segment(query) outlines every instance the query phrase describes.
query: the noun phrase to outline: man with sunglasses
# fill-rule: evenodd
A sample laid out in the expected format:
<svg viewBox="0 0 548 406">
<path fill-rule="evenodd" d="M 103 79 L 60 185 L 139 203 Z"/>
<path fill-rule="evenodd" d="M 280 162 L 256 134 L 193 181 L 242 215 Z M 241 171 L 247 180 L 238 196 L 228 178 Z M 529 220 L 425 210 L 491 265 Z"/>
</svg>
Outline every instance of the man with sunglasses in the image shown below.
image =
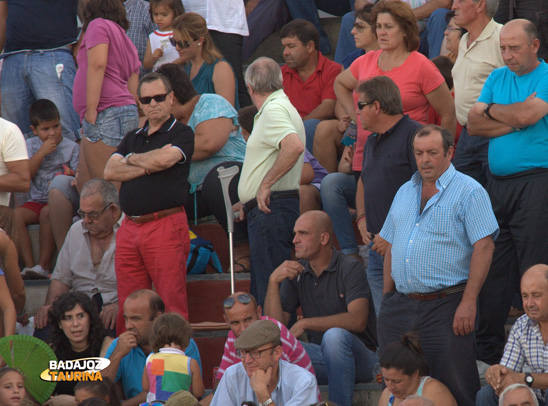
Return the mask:
<svg viewBox="0 0 548 406">
<path fill-rule="evenodd" d="M 106 329 L 114 329 L 118 310 L 118 301 L 116 275 L 114 267 L 114 256 L 116 248 L 115 236 L 120 225 L 121 211 L 119 206 L 117 190 L 114 185 L 102 179 L 94 179 L 87 182 L 81 190 L 79 215 L 82 219 L 71 226 L 66 239 L 58 256 L 46 297 L 45 303 L 38 311 L 34 320 L 36 329 L 34 335 L 47 341 L 49 329 L 45 329 L 48 323 L 48 312 L 53 302 L 61 295 L 70 291 L 82 292 L 89 296 L 97 304 L 101 319 Z"/>
<path fill-rule="evenodd" d="M 318 399 L 318 389 L 315 377 L 309 371 L 281 359 L 283 351 L 279 328 L 270 320 L 260 320 L 251 324 L 233 343 L 241 362 L 229 367 L 219 383 L 211 404 L 213 406 L 239 406 L 245 401 L 254 401 L 259 406 L 301 406 L 315 403 Z"/>
<path fill-rule="evenodd" d="M 188 319 L 188 308 L 186 290 L 186 263 L 190 247 L 188 225 L 184 206 L 189 188 L 188 179 L 191 159 L 194 151 L 194 134 L 189 127 L 177 121 L 171 114 L 173 95 L 169 81 L 164 75 L 150 72 L 141 79 L 138 89 L 140 105 L 147 119 L 143 127 L 129 132 L 106 164 L 104 175 L 107 180 L 122 182 L 120 189 L 120 201 L 122 210 L 126 215 L 117 234 L 116 273 L 119 281 L 118 294 L 120 306 L 130 293 L 136 290 L 150 288 L 152 281 L 165 302 L 168 310 L 177 312 Z M 117 333 L 124 332 L 123 314 L 120 310 L 118 316 Z"/>
<path fill-rule="evenodd" d="M 276 320 L 267 316 L 262 316 L 262 311 L 261 306 L 257 304 L 256 300 L 252 295 L 242 292 L 236 292 L 223 301 L 224 314 L 224 318 L 230 330 L 224 349 L 222 360 L 216 375 L 216 387 L 227 369 L 231 366 L 242 361 L 237 355 L 234 345 L 235 340 L 253 323 L 258 320 L 267 320 L 271 321 L 279 327 L 282 344 L 282 359 L 286 361 L 297 365 L 305 369 L 314 374 L 314 370 L 309 357 L 300 343 L 289 331 L 283 324 Z M 200 400 L 200 405 L 207 406 L 212 399 L 212 395 Z"/>
</svg>

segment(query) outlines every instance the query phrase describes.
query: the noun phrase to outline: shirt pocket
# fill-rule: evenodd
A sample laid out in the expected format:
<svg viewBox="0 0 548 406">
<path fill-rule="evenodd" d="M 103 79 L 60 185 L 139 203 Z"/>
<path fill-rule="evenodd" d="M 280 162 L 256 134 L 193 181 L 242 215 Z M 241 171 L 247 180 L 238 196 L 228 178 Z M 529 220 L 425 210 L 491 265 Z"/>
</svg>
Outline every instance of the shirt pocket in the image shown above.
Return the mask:
<svg viewBox="0 0 548 406">
<path fill-rule="evenodd" d="M 439 237 L 443 240 L 449 239 L 450 237 L 455 231 L 452 226 L 453 224 L 453 209 L 446 207 L 435 206 L 431 208 L 431 212 L 427 214 L 427 218 L 425 222 L 425 229 L 429 234 L 434 235 Z"/>
</svg>

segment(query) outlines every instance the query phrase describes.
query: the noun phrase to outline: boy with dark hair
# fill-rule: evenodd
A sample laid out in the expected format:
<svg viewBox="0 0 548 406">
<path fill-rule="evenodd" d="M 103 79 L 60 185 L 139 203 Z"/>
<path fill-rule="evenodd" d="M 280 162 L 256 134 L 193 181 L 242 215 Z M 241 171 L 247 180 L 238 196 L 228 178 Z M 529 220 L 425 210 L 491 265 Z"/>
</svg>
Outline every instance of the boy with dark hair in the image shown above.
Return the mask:
<svg viewBox="0 0 548 406">
<path fill-rule="evenodd" d="M 47 279 L 50 275 L 49 269 L 55 247 L 54 240 L 49 219 L 49 210 L 47 206 L 49 182 L 58 174 L 73 175 L 78 163 L 79 146 L 75 142 L 63 137 L 59 112 L 56 106 L 52 101 L 45 99 L 39 99 L 31 105 L 30 112 L 31 130 L 36 136 L 27 140 L 26 144 L 29 156 L 29 162 L 31 179 L 30 199 L 20 207 L 15 210 L 15 218 L 18 236 L 17 244 L 19 257 L 23 262 L 25 267 L 22 272 L 23 279 Z M 34 262 L 30 238 L 26 227 L 31 224 L 40 224 L 40 233 L 39 237 L 40 253 L 38 264 Z"/>
</svg>

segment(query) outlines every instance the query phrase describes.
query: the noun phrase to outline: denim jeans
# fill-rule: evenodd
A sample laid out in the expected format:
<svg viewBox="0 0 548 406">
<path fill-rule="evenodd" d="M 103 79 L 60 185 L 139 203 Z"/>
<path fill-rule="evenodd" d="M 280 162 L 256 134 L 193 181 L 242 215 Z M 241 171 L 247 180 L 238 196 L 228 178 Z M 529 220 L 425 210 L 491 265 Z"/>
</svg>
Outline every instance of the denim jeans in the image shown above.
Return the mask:
<svg viewBox="0 0 548 406">
<path fill-rule="evenodd" d="M 370 287 L 376 314 L 378 317 L 383 296 L 383 273 L 384 257 L 379 254 L 370 248 L 373 246 L 373 241 L 369 245 L 370 249 L 369 252 L 369 261 L 366 270 L 367 279 Z"/>
<path fill-rule="evenodd" d="M 313 149 L 313 142 L 316 128 L 320 121 L 319 119 L 308 119 L 303 122 L 305 128 L 306 138 L 306 149 L 310 152 L 312 153 Z"/>
<path fill-rule="evenodd" d="M 320 10 L 337 16 L 341 16 L 350 11 L 354 4 L 354 0 L 286 0 L 287 7 L 292 18 L 293 19 L 301 18 L 312 22 L 320 34 L 320 50 L 324 55 L 332 53 L 329 38 L 321 25 L 318 10 Z"/>
<path fill-rule="evenodd" d="M 355 44 L 354 37 L 351 33 L 355 19 L 354 12 L 348 12 L 342 17 L 336 51 L 335 49 L 334 61 L 342 65 L 344 59 L 348 54 L 357 50 Z"/>
<path fill-rule="evenodd" d="M 247 213 L 247 219 L 250 253 L 250 265 L 251 293 L 256 297 L 259 304 L 263 307 L 270 275 L 283 261 L 291 259 L 291 253 L 293 246 L 293 228 L 299 215 L 299 198 L 281 198 L 271 200 L 269 207 L 271 213 L 267 214 L 255 207 Z"/>
<path fill-rule="evenodd" d="M 82 125 L 82 133 L 89 141 L 94 142 L 101 141 L 106 145 L 112 147 L 117 147 L 126 134 L 139 126 L 139 119 L 137 105 L 126 105 L 128 106 L 112 107 L 108 108 L 98 113 L 96 121 L 93 125 L 84 119 Z"/>
<path fill-rule="evenodd" d="M 356 182 L 354 176 L 349 174 L 337 173 L 328 174 L 322 181 L 320 191 L 324 211 L 330 216 L 333 223 L 334 231 L 340 246 L 341 252 L 347 255 L 358 254 L 358 245 L 355 236 L 351 217 L 349 213 L 349 207 L 355 208 Z"/>
<path fill-rule="evenodd" d="M 2 100 L 1 105 L 2 117 L 7 120 L 16 124 L 25 135 L 30 132 L 29 110 L 32 103 L 39 99 L 48 99 L 55 103 L 60 114 L 63 136 L 74 141 L 79 139 L 80 120 L 72 105 L 72 91 L 76 68 L 71 52 L 67 50 L 55 50 L 51 51 L 27 51 L 7 56 L 3 60 L 2 72 L 0 83 Z"/>
<path fill-rule="evenodd" d="M 309 356 L 315 371 L 317 380 L 320 385 L 329 383 L 329 400 L 340 406 L 351 406 L 354 393 L 354 383 L 370 382 L 373 378 L 373 369 L 378 360 L 376 354 L 367 348 L 359 338 L 347 330 L 340 328 L 331 328 L 324 333 L 321 345 L 302 342 L 303 347 Z"/>
<path fill-rule="evenodd" d="M 463 127 L 457 145 L 455 155 L 453 160 L 453 164 L 457 170 L 473 178 L 481 184 L 485 188 L 490 175 L 488 164 L 488 149 L 489 139 L 482 137 L 469 135 L 466 127 Z"/>
<path fill-rule="evenodd" d="M 496 395 L 494 390 L 491 385 L 486 385 L 477 393 L 476 398 L 476 406 L 499 406 L 499 396 Z M 547 392 L 544 399 L 539 399 L 539 406 L 545 406 L 548 402 L 548 392 Z"/>
</svg>

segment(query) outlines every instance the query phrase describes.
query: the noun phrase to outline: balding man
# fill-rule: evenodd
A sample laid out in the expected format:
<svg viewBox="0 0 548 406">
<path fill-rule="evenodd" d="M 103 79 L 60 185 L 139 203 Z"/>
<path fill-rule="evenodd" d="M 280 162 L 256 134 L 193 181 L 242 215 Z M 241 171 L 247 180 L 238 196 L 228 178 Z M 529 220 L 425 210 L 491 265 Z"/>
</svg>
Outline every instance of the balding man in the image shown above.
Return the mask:
<svg viewBox="0 0 548 406">
<path fill-rule="evenodd" d="M 304 317 L 292 326 L 290 330 L 297 338 L 306 332 L 309 343 L 302 343 L 313 364 L 319 384 L 329 383 L 329 399 L 342 406 L 351 406 L 355 382 L 367 382 L 373 379 L 372 369 L 377 361 L 376 354 L 366 347 L 372 343 L 370 337 L 365 334 L 366 326 L 375 329 L 367 322 L 370 315 L 375 313 L 369 311 L 371 298 L 363 265 L 358 261 L 335 250 L 332 245 L 333 231 L 331 220 L 324 211 L 310 211 L 299 217 L 294 227 L 294 236 L 295 255 L 300 261 L 286 261 L 273 272 L 270 278 L 265 305 L 265 313 L 287 325 L 291 315 L 300 305 Z"/>
<path fill-rule="evenodd" d="M 498 396 L 509 386 L 517 383 L 524 384 L 533 389 L 541 405 L 546 405 L 546 395 L 541 394 L 548 389 L 548 359 L 545 354 L 545 344 L 548 340 L 548 265 L 538 264 L 528 269 L 522 277 L 521 286 L 521 292 L 525 314 L 516 321 L 511 329 L 501 362 L 490 367 L 486 373 L 487 386 L 483 387 L 478 393 L 476 400 L 476 406 L 497 406 Z"/>
<path fill-rule="evenodd" d="M 500 235 L 496 242 L 493 262 L 479 299 L 480 326 L 478 335 L 481 346 L 488 346 L 493 354 L 487 361 L 495 364 L 500 358 L 505 341 L 504 325 L 510 308 L 513 293 L 517 291 L 519 278 L 528 267 L 538 263 L 548 263 L 548 240 L 545 233 L 548 228 L 548 119 L 548 64 L 536 58 L 540 43 L 535 27 L 530 21 L 519 19 L 505 24 L 500 35 L 500 47 L 506 67 L 494 70 L 487 79 L 480 96 L 469 113 L 468 129 L 470 134 L 489 137 L 489 148 L 488 152 L 489 168 L 493 176 L 487 187 L 500 229 Z"/>
</svg>

